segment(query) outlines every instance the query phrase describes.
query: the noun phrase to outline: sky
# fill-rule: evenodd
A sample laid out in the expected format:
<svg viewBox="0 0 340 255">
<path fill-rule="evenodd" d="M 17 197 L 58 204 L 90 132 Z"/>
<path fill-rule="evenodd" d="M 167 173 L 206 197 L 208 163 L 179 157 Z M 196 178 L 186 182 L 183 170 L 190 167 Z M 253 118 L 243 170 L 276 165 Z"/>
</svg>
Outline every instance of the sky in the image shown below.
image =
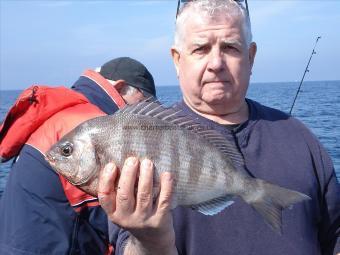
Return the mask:
<svg viewBox="0 0 340 255">
<path fill-rule="evenodd" d="M 153 74 L 157 86 L 178 84 L 170 53 L 173 38 L 177 0 L 124 0 L 86 1 L 82 0 L 66 1 L 55 0 L 37 1 L 0 0 L 0 90 L 22 89 L 34 84 L 71 86 L 85 69 L 98 67 L 114 57 L 130 56 L 144 63 Z M 271 82 L 300 81 L 318 35 L 322 37 L 318 44 L 305 80 L 340 80 L 340 0 L 272 0 L 248 0 L 253 32 L 253 40 L 257 43 L 258 49 L 251 82 Z"/>
</svg>

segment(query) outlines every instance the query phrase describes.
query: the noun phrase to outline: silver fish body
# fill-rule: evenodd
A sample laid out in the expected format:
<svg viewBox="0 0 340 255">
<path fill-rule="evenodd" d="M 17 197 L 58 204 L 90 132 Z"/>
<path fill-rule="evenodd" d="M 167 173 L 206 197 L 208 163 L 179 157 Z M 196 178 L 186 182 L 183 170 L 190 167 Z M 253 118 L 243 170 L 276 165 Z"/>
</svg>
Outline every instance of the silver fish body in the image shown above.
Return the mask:
<svg viewBox="0 0 340 255">
<path fill-rule="evenodd" d="M 146 101 L 134 106 L 130 106 L 114 115 L 99 117 L 85 122 L 66 135 L 46 153 L 46 158 L 57 172 L 63 175 L 73 184 L 78 186 L 92 195 L 96 196 L 99 172 L 108 162 L 114 162 L 120 168 L 128 156 L 134 156 L 151 159 L 154 163 L 155 171 L 154 181 L 156 188 L 159 181 L 158 176 L 165 171 L 172 172 L 175 180 L 172 208 L 180 205 L 189 206 L 207 215 L 215 214 L 232 204 L 233 196 L 240 196 L 264 217 L 266 221 L 274 230 L 281 231 L 281 210 L 295 203 L 308 199 L 308 197 L 298 192 L 286 189 L 246 175 L 235 168 L 233 162 L 239 162 L 243 160 L 242 156 L 234 145 L 217 132 L 203 127 L 187 116 L 183 116 L 171 109 L 162 106 L 155 102 Z"/>
</svg>

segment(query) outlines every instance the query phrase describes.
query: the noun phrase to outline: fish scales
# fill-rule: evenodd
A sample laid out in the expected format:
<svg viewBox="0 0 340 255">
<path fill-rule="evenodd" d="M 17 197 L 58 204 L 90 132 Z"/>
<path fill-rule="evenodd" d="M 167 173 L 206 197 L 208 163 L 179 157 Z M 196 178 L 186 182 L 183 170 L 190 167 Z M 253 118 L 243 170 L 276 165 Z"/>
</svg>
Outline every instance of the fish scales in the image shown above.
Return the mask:
<svg viewBox="0 0 340 255">
<path fill-rule="evenodd" d="M 210 172 L 219 173 L 222 177 L 224 171 L 220 171 L 212 168 L 211 159 L 203 161 L 201 155 L 206 154 L 209 149 L 204 143 L 197 147 L 196 139 L 203 139 L 200 137 L 196 137 L 197 135 L 186 130 L 179 130 L 177 126 L 164 122 L 157 121 L 157 123 L 153 122 L 153 119 L 138 117 L 139 122 L 135 121 L 136 116 L 131 116 L 130 120 L 118 120 L 122 126 L 129 127 L 133 127 L 130 134 L 118 139 L 126 143 L 125 140 L 136 140 L 140 139 L 144 141 L 144 145 L 138 145 L 140 141 L 135 141 L 136 146 L 131 146 L 129 150 L 125 150 L 121 160 L 127 156 L 135 153 L 142 157 L 148 157 L 153 160 L 156 167 L 159 172 L 166 171 L 174 171 L 178 185 L 186 184 L 180 187 L 179 193 L 183 193 L 187 188 L 198 186 L 198 179 L 204 180 L 206 185 L 215 186 L 216 175 Z M 149 130 L 144 127 L 153 127 L 155 126 L 161 127 L 154 130 Z M 155 148 L 155 144 L 162 144 L 162 150 Z M 179 167 L 173 164 L 176 160 L 179 164 Z M 202 189 L 200 185 L 194 190 Z M 178 158 L 173 152 L 178 152 Z M 215 177 L 210 182 L 211 177 Z"/>
<path fill-rule="evenodd" d="M 127 157 L 132 156 L 151 159 L 155 167 L 154 183 L 157 187 L 159 180 L 159 175 L 165 171 L 172 172 L 175 180 L 172 208 L 179 205 L 186 206 L 191 206 L 196 210 L 207 215 L 214 215 L 230 205 L 234 196 L 239 196 L 256 210 L 275 231 L 281 232 L 281 211 L 295 203 L 310 199 L 309 197 L 301 193 L 280 187 L 249 176 L 235 168 L 233 162 L 240 166 L 244 165 L 243 157 L 235 146 L 234 141 L 229 142 L 218 132 L 199 125 L 189 116 L 182 115 L 174 110 L 164 107 L 157 102 L 145 101 L 137 105 L 129 106 L 113 115 L 99 117 L 85 122 L 66 135 L 47 152 L 46 159 L 57 172 L 63 175 L 72 183 L 92 195 L 96 196 L 98 183 L 99 173 L 107 163 L 114 162 L 120 169 Z"/>
<path fill-rule="evenodd" d="M 114 119 L 109 116 L 105 128 L 103 121 L 101 125 L 103 129 L 114 127 L 118 128 L 118 132 L 114 131 L 109 137 L 112 139 L 104 139 L 101 137 L 97 143 L 102 143 L 102 146 L 107 148 L 102 149 L 106 155 L 104 156 L 105 160 L 102 164 L 109 163 L 107 159 L 111 158 L 120 168 L 125 158 L 129 156 L 138 156 L 142 158 L 146 157 L 152 159 L 159 175 L 160 172 L 167 171 L 174 172 L 175 182 L 174 192 L 179 195 L 177 199 L 178 203 L 186 205 L 192 203 L 193 198 L 197 204 L 197 192 L 201 193 L 205 193 L 199 196 L 203 198 L 214 196 L 222 196 L 225 191 L 225 184 L 223 181 L 215 182 L 219 179 L 224 181 L 225 169 L 216 167 L 225 165 L 222 160 L 221 153 L 198 135 L 185 129 L 180 129 L 176 125 L 146 116 L 130 115 L 126 114 L 122 115 L 117 114 Z M 174 158 L 173 151 L 177 150 L 179 156 L 178 160 L 179 165 L 170 165 L 171 160 L 160 161 L 166 158 Z M 213 149 L 218 156 L 215 155 L 214 160 L 208 160 L 202 161 L 202 156 Z M 207 187 L 215 187 L 220 185 L 218 189 L 212 190 L 216 193 L 207 192 Z M 122 138 L 121 134 L 120 129 L 127 131 Z M 121 151 L 120 158 L 117 157 L 116 151 Z M 98 123 L 93 122 L 92 126 L 98 126 Z M 162 143 L 162 147 L 158 149 L 157 145 Z M 197 183 L 199 179 L 202 183 Z M 197 140 L 203 140 L 198 143 Z"/>
<path fill-rule="evenodd" d="M 165 171 L 174 172 L 176 181 L 174 191 L 178 196 L 178 203 L 186 205 L 192 203 L 192 199 L 197 200 L 197 193 L 202 193 L 203 189 L 205 194 L 199 195 L 202 198 L 214 196 L 221 196 L 224 194 L 226 185 L 230 186 L 231 191 L 233 183 L 229 184 L 224 182 L 225 178 L 225 169 L 220 167 L 225 165 L 225 159 L 222 159 L 222 154 L 208 143 L 201 137 L 196 134 L 185 129 L 180 129 L 175 125 L 148 117 L 131 115 L 130 118 L 116 116 L 117 123 L 112 126 L 119 125 L 123 128 L 131 130 L 130 134 L 123 137 L 117 137 L 116 141 L 129 146 L 122 146 L 122 158 L 117 160 L 119 165 L 122 165 L 124 159 L 128 156 L 135 155 L 133 156 L 147 157 L 153 160 L 158 173 Z M 179 153 L 178 166 L 169 164 L 169 162 L 175 162 L 173 154 L 176 149 Z M 211 157 L 211 149 L 216 153 L 215 158 Z M 162 148 L 154 147 L 162 143 Z M 205 187 L 215 187 L 215 189 L 208 189 Z M 135 141 L 132 145 L 130 141 Z M 197 140 L 203 140 L 198 143 Z"/>
</svg>

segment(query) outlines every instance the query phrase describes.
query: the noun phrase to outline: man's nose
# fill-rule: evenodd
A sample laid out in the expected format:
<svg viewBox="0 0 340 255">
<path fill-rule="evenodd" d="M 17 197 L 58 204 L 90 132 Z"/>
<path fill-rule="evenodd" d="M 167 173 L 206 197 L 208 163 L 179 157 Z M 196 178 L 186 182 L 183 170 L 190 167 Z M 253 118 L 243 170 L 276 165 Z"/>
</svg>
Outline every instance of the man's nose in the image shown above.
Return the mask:
<svg viewBox="0 0 340 255">
<path fill-rule="evenodd" d="M 221 51 L 219 50 L 212 50 L 210 53 L 208 65 L 208 70 L 212 72 L 218 72 L 222 71 L 225 67 L 225 62 L 224 57 Z"/>
</svg>

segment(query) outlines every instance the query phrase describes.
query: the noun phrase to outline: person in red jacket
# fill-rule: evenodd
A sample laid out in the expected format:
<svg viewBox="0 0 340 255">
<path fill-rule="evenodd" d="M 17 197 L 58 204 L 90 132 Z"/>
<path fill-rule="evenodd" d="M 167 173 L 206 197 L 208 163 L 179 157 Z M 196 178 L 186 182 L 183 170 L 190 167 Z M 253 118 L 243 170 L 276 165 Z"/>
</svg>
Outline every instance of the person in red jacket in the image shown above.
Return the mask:
<svg viewBox="0 0 340 255">
<path fill-rule="evenodd" d="M 10 172 L 7 184 L 0 202 L 0 254 L 109 254 L 113 249 L 109 246 L 108 235 L 107 217 L 99 205 L 97 199 L 79 190 L 53 171 L 44 158 L 44 152 L 65 134 L 79 124 L 91 118 L 113 113 L 126 104 L 131 104 L 139 101 L 146 97 L 156 96 L 153 77 L 144 65 L 133 59 L 125 57 L 112 60 L 103 65 L 98 72 L 91 70 L 86 70 L 70 89 L 35 86 L 23 93 L 8 115 L 8 117 L 0 128 L 0 152 L 2 160 L 7 160 L 14 155 L 19 154 Z M 11 142 L 20 145 L 18 151 L 13 151 L 14 146 Z M 28 124 L 17 127 L 15 123 L 24 123 Z M 4 152 L 11 151 L 10 155 Z"/>
</svg>

